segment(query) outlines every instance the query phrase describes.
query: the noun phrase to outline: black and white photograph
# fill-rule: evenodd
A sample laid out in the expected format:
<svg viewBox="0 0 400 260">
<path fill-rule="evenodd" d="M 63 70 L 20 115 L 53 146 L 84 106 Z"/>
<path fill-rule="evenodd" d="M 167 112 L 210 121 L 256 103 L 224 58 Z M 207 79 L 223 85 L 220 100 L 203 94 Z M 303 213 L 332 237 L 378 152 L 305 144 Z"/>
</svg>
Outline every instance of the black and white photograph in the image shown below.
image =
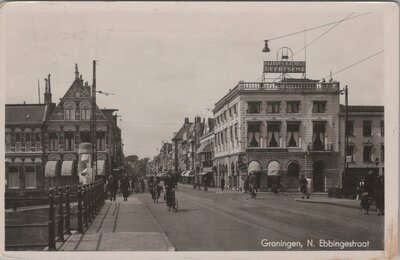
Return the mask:
<svg viewBox="0 0 400 260">
<path fill-rule="evenodd" d="M 2 257 L 22 259 L 111 259 L 246 259 L 394 259 L 398 251 L 399 66 L 399 8 L 395 3 L 337 2 L 50 2 L 9 2 L 0 6 L 0 78 L 4 142 L 0 145 L 4 163 L 1 191 L 4 210 L 0 240 Z"/>
</svg>

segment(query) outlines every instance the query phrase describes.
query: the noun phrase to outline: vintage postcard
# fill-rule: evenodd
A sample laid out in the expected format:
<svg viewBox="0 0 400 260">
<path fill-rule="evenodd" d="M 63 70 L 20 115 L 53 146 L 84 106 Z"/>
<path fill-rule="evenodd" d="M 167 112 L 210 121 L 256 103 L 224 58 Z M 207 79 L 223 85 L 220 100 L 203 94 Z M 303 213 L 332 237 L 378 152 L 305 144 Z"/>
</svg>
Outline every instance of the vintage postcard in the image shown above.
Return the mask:
<svg viewBox="0 0 400 260">
<path fill-rule="evenodd" d="M 394 259 L 398 251 L 399 66 L 399 7 L 393 3 L 336 2 L 61 2 L 8 2 L 0 7 L 1 114 L 4 124 L 0 131 L 4 137 L 0 147 L 4 159 L 2 186 L 1 257 L 20 259 L 118 258 L 123 259 L 300 259 Z"/>
</svg>

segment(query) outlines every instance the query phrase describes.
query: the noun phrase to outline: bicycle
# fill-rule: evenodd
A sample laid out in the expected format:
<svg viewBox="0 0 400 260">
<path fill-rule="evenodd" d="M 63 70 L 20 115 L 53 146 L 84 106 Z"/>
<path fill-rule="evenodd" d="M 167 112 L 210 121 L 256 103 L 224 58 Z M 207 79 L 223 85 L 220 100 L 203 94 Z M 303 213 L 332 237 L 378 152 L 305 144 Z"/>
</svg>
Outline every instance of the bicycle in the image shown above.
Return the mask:
<svg viewBox="0 0 400 260">
<path fill-rule="evenodd" d="M 178 210 L 178 201 L 176 199 L 175 192 L 175 188 L 169 189 L 171 188 L 166 188 L 166 199 L 168 211 L 172 210 L 171 209 L 176 213 Z"/>
</svg>

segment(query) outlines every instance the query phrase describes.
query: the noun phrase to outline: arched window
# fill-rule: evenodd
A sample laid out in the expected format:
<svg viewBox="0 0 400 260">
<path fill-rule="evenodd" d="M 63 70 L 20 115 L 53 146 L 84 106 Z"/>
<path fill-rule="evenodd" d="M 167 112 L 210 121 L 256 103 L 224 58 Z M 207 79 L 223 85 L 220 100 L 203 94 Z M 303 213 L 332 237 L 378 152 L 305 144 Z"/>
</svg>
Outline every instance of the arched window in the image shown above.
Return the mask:
<svg viewBox="0 0 400 260">
<path fill-rule="evenodd" d="M 74 102 L 72 101 L 67 101 L 66 103 L 65 101 L 63 108 L 64 106 L 64 119 L 67 120 L 75 120 L 75 110 L 76 106 Z"/>
<path fill-rule="evenodd" d="M 80 113 L 81 116 L 80 117 L 81 120 L 90 120 L 91 114 L 91 109 L 90 102 L 86 101 L 82 101 L 79 105 Z"/>
</svg>

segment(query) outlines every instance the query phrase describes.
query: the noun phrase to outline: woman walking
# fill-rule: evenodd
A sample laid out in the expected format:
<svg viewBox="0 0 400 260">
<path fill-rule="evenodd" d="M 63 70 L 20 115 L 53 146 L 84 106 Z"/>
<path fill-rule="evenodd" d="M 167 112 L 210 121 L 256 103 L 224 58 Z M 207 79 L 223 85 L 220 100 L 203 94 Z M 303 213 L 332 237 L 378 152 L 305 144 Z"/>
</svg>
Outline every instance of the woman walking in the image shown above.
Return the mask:
<svg viewBox="0 0 400 260">
<path fill-rule="evenodd" d="M 127 174 L 126 173 L 122 175 L 120 182 L 120 188 L 125 202 L 126 200 L 127 202 L 127 198 L 129 195 L 129 179 Z"/>
</svg>

